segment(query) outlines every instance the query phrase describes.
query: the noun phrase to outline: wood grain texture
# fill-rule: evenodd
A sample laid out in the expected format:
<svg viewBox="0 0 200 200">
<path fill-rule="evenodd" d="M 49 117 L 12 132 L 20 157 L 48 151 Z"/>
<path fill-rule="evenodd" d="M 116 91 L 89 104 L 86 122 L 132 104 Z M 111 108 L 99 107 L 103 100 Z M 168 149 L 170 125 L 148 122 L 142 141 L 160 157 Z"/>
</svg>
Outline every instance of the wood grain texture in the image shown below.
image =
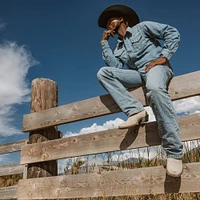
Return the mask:
<svg viewBox="0 0 200 200">
<path fill-rule="evenodd" d="M 51 160 L 84 155 L 94 154 L 115 151 L 138 148 L 142 147 L 158 145 L 161 143 L 157 130 L 157 126 L 155 122 L 147 123 L 144 127 L 137 127 L 130 129 L 126 129 L 122 130 L 118 129 L 115 129 L 77 136 L 55 140 L 50 141 L 39 144 L 31 144 L 23 146 L 21 152 L 21 164 L 31 163 Z M 200 114 L 194 114 L 196 115 L 183 116 L 179 118 L 180 130 L 180 136 L 182 141 L 194 140 L 195 139 L 200 139 Z"/>
<path fill-rule="evenodd" d="M 8 187 L 0 188 L 0 199 L 4 199 L 2 200 L 7 199 L 16 199 L 17 197 L 17 193 L 18 187 L 16 186 L 12 186 Z"/>
<path fill-rule="evenodd" d="M 24 115 L 23 122 L 23 126 L 22 131 L 26 132 L 52 126 L 68 123 L 91 118 L 110 114 L 120 112 L 121 110 L 110 96 L 111 95 L 105 95 L 101 96 L 65 105 L 39 112 L 30 114 Z M 197 95 L 200 95 L 200 84 L 198 84 L 200 79 L 200 71 L 195 72 L 176 77 L 172 80 L 169 88 L 169 92 L 171 96 L 172 100 L 176 100 Z M 143 91 L 141 88 L 138 89 L 131 92 L 145 107 L 146 103 Z M 186 84 L 187 82 L 187 88 Z"/>
<path fill-rule="evenodd" d="M 17 163 L 17 164 L 6 165 L 0 166 L 0 176 L 10 175 L 19 174 L 23 174 L 24 172 L 24 165 L 21 165 Z"/>
<path fill-rule="evenodd" d="M 4 144 L 0 144 L 0 154 L 4 154 L 18 151 L 21 151 L 21 146 L 25 144 L 27 140 L 22 140 L 18 141 L 10 143 Z"/>
<path fill-rule="evenodd" d="M 118 170 L 109 172 L 105 172 L 100 174 L 92 174 L 69 175 L 65 176 L 44 178 L 36 179 L 19 180 L 18 200 L 25 199 L 57 199 L 85 197 L 97 197 L 101 196 L 105 197 L 110 196 L 117 196 L 154 194 L 173 193 L 200 192 L 200 163 L 192 163 L 190 164 L 184 164 L 184 171 L 181 177 L 175 178 L 166 175 L 166 171 L 163 166 L 157 167 L 152 167 L 136 169 L 124 170 Z"/>
<path fill-rule="evenodd" d="M 57 83 L 49 79 L 43 78 L 37 78 L 32 81 L 31 103 L 31 107 L 30 111 L 31 113 L 38 112 L 51 108 L 56 107 L 58 104 L 58 88 Z M 32 163 L 28 164 L 27 169 L 27 178 L 46 177 L 52 176 L 56 176 L 57 174 L 57 161 L 53 160 L 55 161 L 51 161 L 36 163 Z M 59 134 L 57 130 L 57 127 L 54 126 L 43 129 L 30 132 L 29 137 L 29 144 L 38 143 L 42 143 L 42 142 L 59 138 Z"/>
</svg>

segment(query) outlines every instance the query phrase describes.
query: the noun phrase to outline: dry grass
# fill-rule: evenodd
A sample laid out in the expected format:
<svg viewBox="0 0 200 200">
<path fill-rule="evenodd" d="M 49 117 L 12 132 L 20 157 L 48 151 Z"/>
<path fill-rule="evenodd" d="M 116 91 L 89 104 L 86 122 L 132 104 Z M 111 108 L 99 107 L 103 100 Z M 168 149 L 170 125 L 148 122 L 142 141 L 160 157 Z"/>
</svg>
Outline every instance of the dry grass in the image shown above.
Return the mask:
<svg viewBox="0 0 200 200">
<path fill-rule="evenodd" d="M 7 187 L 17 185 L 18 182 L 21 178 L 22 180 L 23 175 L 21 174 L 17 174 L 15 175 L 1 176 L 0 179 L 0 187 Z"/>
</svg>

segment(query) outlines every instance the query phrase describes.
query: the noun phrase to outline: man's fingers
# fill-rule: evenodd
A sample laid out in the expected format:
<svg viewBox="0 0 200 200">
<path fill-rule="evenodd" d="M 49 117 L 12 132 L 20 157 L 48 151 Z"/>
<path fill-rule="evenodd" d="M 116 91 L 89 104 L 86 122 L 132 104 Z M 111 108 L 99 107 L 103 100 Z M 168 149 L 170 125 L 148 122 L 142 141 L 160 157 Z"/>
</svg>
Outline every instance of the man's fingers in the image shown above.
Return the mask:
<svg viewBox="0 0 200 200">
<path fill-rule="evenodd" d="M 103 33 L 102 40 L 108 40 L 111 34 L 112 33 L 108 30 L 105 30 Z"/>
<path fill-rule="evenodd" d="M 113 30 L 104 30 L 102 38 L 102 40 L 108 40 L 110 36 L 114 37 L 115 33 L 115 31 Z"/>
<path fill-rule="evenodd" d="M 112 32 L 109 34 L 113 37 L 114 37 L 114 33 Z"/>
<path fill-rule="evenodd" d="M 111 36 L 115 34 L 115 31 L 113 30 L 107 30 L 107 33 L 111 35 Z"/>
<path fill-rule="evenodd" d="M 149 70 L 149 68 L 146 68 L 145 70 L 146 74 Z"/>
<path fill-rule="evenodd" d="M 153 65 L 148 64 L 147 66 L 146 64 L 145 72 L 147 73 L 153 66 Z"/>
</svg>

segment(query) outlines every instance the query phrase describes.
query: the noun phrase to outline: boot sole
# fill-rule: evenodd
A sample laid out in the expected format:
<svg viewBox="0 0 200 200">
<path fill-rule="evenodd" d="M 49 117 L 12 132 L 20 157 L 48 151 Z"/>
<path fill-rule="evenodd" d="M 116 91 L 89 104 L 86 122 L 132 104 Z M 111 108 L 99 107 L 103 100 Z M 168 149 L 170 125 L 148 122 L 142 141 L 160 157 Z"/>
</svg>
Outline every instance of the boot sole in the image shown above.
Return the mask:
<svg viewBox="0 0 200 200">
<path fill-rule="evenodd" d="M 170 174 L 166 169 L 166 172 L 169 176 L 174 177 L 176 178 L 181 176 L 183 172 L 183 168 L 182 171 L 180 174 L 181 175 L 174 175 Z"/>
<path fill-rule="evenodd" d="M 143 126 L 147 123 L 149 119 L 149 115 L 147 114 L 145 117 L 140 120 L 137 124 L 133 124 L 125 127 L 119 127 L 119 129 L 126 129 L 136 126 L 140 125 Z"/>
</svg>

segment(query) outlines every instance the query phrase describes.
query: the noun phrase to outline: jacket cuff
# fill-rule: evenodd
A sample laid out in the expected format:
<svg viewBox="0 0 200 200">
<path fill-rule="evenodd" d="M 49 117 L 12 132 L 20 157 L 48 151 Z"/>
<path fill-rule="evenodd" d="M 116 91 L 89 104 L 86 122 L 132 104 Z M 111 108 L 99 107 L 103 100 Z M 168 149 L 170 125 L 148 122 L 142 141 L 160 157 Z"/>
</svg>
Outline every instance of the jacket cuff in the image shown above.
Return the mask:
<svg viewBox="0 0 200 200">
<path fill-rule="evenodd" d="M 163 56 L 161 57 L 165 57 L 169 60 L 173 54 L 173 53 L 168 51 L 167 49 L 163 49 L 161 53 L 159 54 Z"/>
<path fill-rule="evenodd" d="M 101 44 L 102 49 L 110 48 L 109 44 L 107 40 L 103 40 L 102 39 Z"/>
</svg>

